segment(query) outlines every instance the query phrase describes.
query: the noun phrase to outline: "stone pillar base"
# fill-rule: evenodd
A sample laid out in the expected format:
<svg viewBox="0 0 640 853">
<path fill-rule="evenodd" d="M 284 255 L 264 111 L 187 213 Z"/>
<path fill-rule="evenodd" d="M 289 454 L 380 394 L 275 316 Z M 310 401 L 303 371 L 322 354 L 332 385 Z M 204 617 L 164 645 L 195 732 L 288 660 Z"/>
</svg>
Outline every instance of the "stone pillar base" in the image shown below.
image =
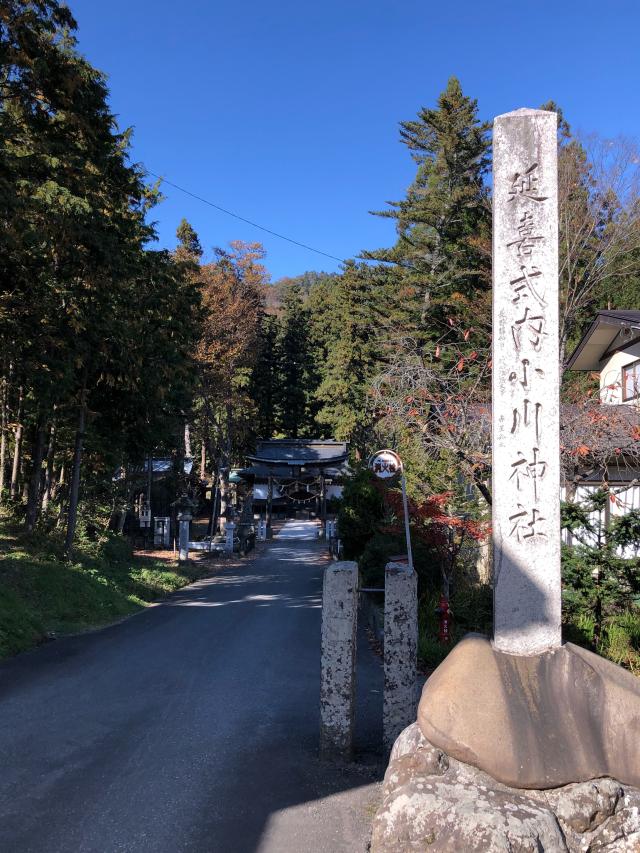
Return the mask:
<svg viewBox="0 0 640 853">
<path fill-rule="evenodd" d="M 499 853 L 506 850 L 541 851 L 548 853 L 582 853 L 587 850 L 609 853 L 634 853 L 640 849 L 640 790 L 609 778 L 600 778 L 543 791 L 508 787 L 472 766 L 458 761 L 428 741 L 415 723 L 402 732 L 393 747 L 383 789 L 382 803 L 373 821 L 371 853 L 401 853 L 427 850 L 431 853 Z"/>
</svg>

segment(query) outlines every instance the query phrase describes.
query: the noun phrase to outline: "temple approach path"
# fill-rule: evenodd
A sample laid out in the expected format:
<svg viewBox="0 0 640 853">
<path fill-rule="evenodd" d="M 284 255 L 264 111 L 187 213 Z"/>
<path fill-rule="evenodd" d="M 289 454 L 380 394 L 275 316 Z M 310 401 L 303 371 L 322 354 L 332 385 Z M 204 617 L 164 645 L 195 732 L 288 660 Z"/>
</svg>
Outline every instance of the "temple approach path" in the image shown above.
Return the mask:
<svg viewBox="0 0 640 853">
<path fill-rule="evenodd" d="M 356 735 L 360 761 L 346 770 L 318 762 L 321 584 L 326 555 L 312 525 L 294 522 L 253 557 L 186 588 L 163 603 L 121 623 L 94 633 L 64 639 L 0 664 L 0 850 L 16 853 L 108 853 L 115 851 L 242 853 L 282 853 L 364 851 L 379 793 L 376 745 L 381 736 L 382 669 L 362 636 L 359 645 L 359 723 Z"/>
</svg>

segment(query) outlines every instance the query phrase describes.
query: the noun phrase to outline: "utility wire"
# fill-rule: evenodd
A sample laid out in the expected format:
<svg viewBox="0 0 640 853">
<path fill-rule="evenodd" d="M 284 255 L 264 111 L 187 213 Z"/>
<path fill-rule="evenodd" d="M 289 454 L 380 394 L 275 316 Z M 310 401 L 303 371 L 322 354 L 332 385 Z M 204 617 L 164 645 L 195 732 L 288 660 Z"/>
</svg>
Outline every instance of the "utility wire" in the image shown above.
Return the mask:
<svg viewBox="0 0 640 853">
<path fill-rule="evenodd" d="M 274 231 L 235 213 L 220 206 L 178 185 L 148 169 L 147 172 L 162 182 L 199 201 L 227 215 L 278 238 L 325 257 L 344 263 L 345 260 L 320 250 Z"/>
</svg>

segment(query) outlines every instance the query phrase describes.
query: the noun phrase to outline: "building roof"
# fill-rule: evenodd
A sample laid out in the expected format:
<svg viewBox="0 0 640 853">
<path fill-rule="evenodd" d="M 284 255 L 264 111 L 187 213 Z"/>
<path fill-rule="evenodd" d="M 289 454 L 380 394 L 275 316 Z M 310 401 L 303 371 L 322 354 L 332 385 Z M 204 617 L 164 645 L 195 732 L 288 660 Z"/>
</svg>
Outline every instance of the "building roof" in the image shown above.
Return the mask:
<svg viewBox="0 0 640 853">
<path fill-rule="evenodd" d="M 331 440 L 279 439 L 263 440 L 258 443 L 255 453 L 247 456 L 252 462 L 264 464 L 270 466 L 306 466 L 323 467 L 339 465 L 347 460 L 348 450 L 348 443 Z"/>
<path fill-rule="evenodd" d="M 567 369 L 586 371 L 591 370 L 600 370 L 602 360 L 611 355 L 616 351 L 640 340 L 640 310 L 619 310 L 599 310 L 591 325 L 568 360 Z"/>
<path fill-rule="evenodd" d="M 292 479 L 293 475 L 290 466 L 278 465 L 254 464 L 238 471 L 238 476 L 246 480 L 267 480 L 269 476 L 279 479 Z M 335 467 L 305 465 L 300 467 L 300 472 L 296 474 L 295 479 L 301 480 L 308 480 L 317 479 L 321 473 L 327 478 L 339 478 L 347 473 L 347 466 Z"/>
</svg>

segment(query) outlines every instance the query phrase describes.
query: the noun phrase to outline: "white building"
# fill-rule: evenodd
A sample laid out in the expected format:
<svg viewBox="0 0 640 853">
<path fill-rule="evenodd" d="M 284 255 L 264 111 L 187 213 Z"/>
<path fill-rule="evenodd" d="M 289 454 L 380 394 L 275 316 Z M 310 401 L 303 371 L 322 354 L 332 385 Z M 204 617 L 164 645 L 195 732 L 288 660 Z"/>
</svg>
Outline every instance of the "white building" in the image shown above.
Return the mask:
<svg viewBox="0 0 640 853">
<path fill-rule="evenodd" d="M 601 402 L 610 405 L 640 405 L 640 310 L 601 310 L 571 356 L 566 369 L 573 370 L 598 372 L 600 377 Z"/>
<path fill-rule="evenodd" d="M 610 458 L 600 467 L 586 468 L 574 492 L 575 501 L 585 500 L 588 494 L 601 486 L 603 479 L 607 480 L 612 492 L 612 498 L 600 517 L 591 520 L 603 528 L 608 525 L 610 517 L 624 514 L 633 509 L 640 509 L 640 467 L 638 463 L 638 451 L 640 447 L 640 310 L 601 310 L 568 360 L 567 369 L 597 373 L 599 377 L 600 402 L 609 424 L 606 438 L 612 446 Z M 603 429 L 598 436 L 597 407 L 594 407 L 593 436 L 585 433 L 584 440 L 587 445 L 602 439 Z M 627 549 L 626 557 L 637 556 L 639 549 Z"/>
</svg>

